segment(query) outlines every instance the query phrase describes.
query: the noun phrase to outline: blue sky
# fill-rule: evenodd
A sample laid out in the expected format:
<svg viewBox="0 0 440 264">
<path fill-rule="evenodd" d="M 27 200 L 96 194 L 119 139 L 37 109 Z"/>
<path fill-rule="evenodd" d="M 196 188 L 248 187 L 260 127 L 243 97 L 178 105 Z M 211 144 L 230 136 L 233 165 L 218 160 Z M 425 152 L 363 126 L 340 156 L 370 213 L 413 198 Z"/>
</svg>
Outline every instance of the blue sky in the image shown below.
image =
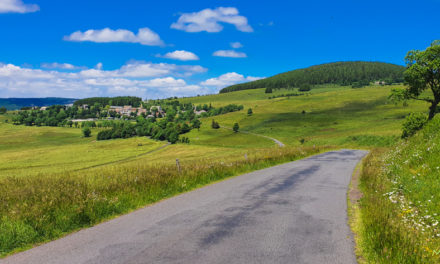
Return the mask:
<svg viewBox="0 0 440 264">
<path fill-rule="evenodd" d="M 412 49 L 423 49 L 436 39 L 440 39 L 439 0 L 403 1 L 284 1 L 231 1 L 227 0 L 181 1 L 152 1 L 130 0 L 121 1 L 45 0 L 0 0 L 0 97 L 41 97 L 54 96 L 79 98 L 93 96 L 135 95 L 145 98 L 160 98 L 172 96 L 186 96 L 216 92 L 227 85 L 256 79 L 295 69 L 328 62 L 351 60 L 384 61 L 403 65 L 406 52 Z"/>
</svg>

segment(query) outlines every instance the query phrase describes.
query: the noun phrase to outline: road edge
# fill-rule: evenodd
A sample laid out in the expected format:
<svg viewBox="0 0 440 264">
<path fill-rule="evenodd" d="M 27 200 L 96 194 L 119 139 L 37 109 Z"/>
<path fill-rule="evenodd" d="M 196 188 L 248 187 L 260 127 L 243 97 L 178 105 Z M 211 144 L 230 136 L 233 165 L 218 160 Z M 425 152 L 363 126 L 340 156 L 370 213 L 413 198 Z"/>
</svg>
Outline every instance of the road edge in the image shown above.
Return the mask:
<svg viewBox="0 0 440 264">
<path fill-rule="evenodd" d="M 350 229 L 351 237 L 354 247 L 354 253 L 356 257 L 357 263 L 362 264 L 367 263 L 362 253 L 361 244 L 362 239 L 360 233 L 362 226 L 361 219 L 360 201 L 363 196 L 363 194 L 360 188 L 360 182 L 363 169 L 364 161 L 371 153 L 369 150 L 368 153 L 359 161 L 354 170 L 348 187 L 347 194 L 347 210 L 348 224 Z"/>
</svg>

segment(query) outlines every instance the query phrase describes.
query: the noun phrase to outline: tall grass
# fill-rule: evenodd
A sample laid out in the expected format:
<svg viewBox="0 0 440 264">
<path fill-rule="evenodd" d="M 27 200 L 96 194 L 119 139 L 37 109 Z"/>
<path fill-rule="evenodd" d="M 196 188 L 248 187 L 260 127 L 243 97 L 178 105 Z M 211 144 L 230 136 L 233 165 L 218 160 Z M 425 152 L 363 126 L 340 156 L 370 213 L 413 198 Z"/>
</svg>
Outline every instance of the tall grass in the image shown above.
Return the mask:
<svg viewBox="0 0 440 264">
<path fill-rule="evenodd" d="M 4 255 L 21 248 L 37 243 L 57 238 L 67 233 L 77 229 L 90 226 L 116 215 L 128 212 L 137 208 L 227 177 L 289 161 L 295 160 L 309 155 L 321 152 L 326 147 L 317 147 L 289 148 L 266 149 L 255 154 L 248 154 L 247 159 L 243 156 L 232 162 L 205 160 L 182 162 L 180 174 L 175 166 L 167 165 L 146 165 L 140 162 L 136 164 L 113 166 L 79 172 L 73 172 L 65 174 L 41 175 L 25 177 L 8 177 L 0 178 L 0 254 Z"/>
<path fill-rule="evenodd" d="M 436 118 L 424 129 L 410 139 L 401 141 L 389 151 L 383 150 L 373 150 L 364 161 L 361 179 L 361 188 L 364 194 L 360 205 L 361 225 L 358 245 L 362 254 L 369 263 L 440 263 L 440 159 L 440 118 Z"/>
</svg>

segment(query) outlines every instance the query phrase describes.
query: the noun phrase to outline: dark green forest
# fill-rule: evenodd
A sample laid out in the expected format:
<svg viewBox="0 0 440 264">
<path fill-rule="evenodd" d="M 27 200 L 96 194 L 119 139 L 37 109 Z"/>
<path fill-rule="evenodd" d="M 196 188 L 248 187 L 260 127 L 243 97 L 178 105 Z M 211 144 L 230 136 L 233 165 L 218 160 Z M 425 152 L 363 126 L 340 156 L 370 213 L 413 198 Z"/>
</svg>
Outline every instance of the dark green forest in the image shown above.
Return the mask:
<svg viewBox="0 0 440 264">
<path fill-rule="evenodd" d="M 111 106 L 119 106 L 130 105 L 134 107 L 138 107 L 140 106 L 142 102 L 142 98 L 130 96 L 120 96 L 118 97 L 95 97 L 82 99 L 75 101 L 74 105 L 76 106 L 80 106 L 86 104 L 90 106 L 96 104 L 94 103 L 98 103 L 102 106 L 110 105 Z"/>
<path fill-rule="evenodd" d="M 280 74 L 267 78 L 251 82 L 233 85 L 222 89 L 219 93 L 224 93 L 241 90 L 264 88 L 270 88 L 274 89 L 285 88 L 298 88 L 316 85 L 327 84 L 334 84 L 346 86 L 361 87 L 367 85 L 371 82 L 376 81 L 382 81 L 388 84 L 395 83 L 399 83 L 403 82 L 403 74 L 405 67 L 389 63 L 375 62 L 352 61 L 350 62 L 339 62 L 317 65 L 302 69 L 295 70 Z"/>
</svg>

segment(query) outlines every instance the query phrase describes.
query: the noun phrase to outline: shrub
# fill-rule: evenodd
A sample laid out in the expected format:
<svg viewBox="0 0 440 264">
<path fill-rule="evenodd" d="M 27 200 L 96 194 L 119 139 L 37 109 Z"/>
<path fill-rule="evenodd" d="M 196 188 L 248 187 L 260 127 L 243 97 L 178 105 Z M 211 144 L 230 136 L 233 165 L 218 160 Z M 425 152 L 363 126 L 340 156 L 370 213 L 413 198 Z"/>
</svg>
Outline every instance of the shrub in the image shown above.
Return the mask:
<svg viewBox="0 0 440 264">
<path fill-rule="evenodd" d="M 249 108 L 247 113 L 250 117 L 253 113 L 253 112 L 252 108 Z"/>
<path fill-rule="evenodd" d="M 112 138 L 113 131 L 110 129 L 111 130 L 106 130 L 100 131 L 97 135 L 97 140 L 107 140 Z"/>
<path fill-rule="evenodd" d="M 425 125 L 427 121 L 427 117 L 425 114 L 419 113 L 411 113 L 411 114 L 407 116 L 402 128 L 402 138 L 406 138 L 409 137 L 413 135 Z"/>
<path fill-rule="evenodd" d="M 272 93 L 272 91 L 273 93 L 272 88 L 269 87 L 265 89 L 265 93 Z"/>
<path fill-rule="evenodd" d="M 90 137 L 91 135 L 91 131 L 89 127 L 84 127 L 82 131 L 84 137 Z"/>
<path fill-rule="evenodd" d="M 214 120 L 212 120 L 211 128 L 212 127 L 214 129 L 219 129 L 220 127 L 219 123 Z"/>
<path fill-rule="evenodd" d="M 302 84 L 299 89 L 299 91 L 310 91 L 311 89 L 311 85 L 309 84 Z"/>
<path fill-rule="evenodd" d="M 239 130 L 239 124 L 238 123 L 234 123 L 233 127 L 233 131 L 236 132 L 240 131 Z"/>
</svg>

